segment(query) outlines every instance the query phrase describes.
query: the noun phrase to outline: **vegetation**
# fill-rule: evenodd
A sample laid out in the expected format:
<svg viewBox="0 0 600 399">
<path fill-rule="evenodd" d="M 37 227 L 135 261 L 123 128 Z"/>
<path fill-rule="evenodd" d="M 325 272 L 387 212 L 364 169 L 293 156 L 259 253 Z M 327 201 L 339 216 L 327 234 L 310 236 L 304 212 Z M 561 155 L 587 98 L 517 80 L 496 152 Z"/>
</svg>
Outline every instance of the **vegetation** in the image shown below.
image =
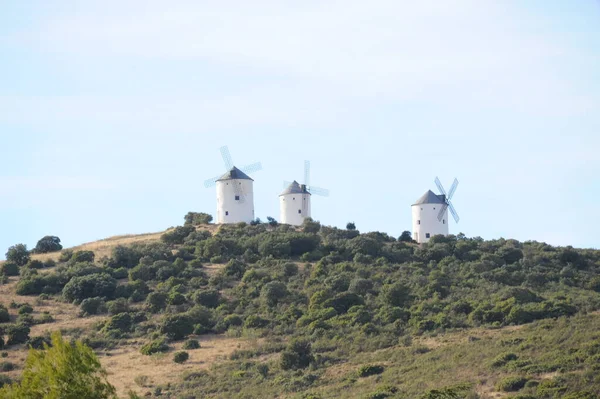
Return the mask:
<svg viewBox="0 0 600 399">
<path fill-rule="evenodd" d="M 184 226 L 173 227 L 154 241 L 115 246 L 108 256 L 98 257 L 91 251 L 62 251 L 53 270 L 40 270 L 37 263 L 10 260 L 18 294 L 75 303 L 81 316 L 102 315 L 102 321 L 77 334 L 94 349 L 112 348 L 130 341 L 144 356 L 168 352 L 167 362 L 186 362 L 187 351 L 199 348 L 198 335 L 205 335 L 202 349 L 191 353 L 203 354 L 211 348 L 210 340 L 220 336 L 239 339 L 238 349 L 226 360 L 201 370 L 194 370 L 168 385 L 156 386 L 164 397 L 192 397 L 201 392 L 211 398 L 284 397 L 297 398 L 344 397 L 359 398 L 486 398 L 482 392 L 505 393 L 538 399 L 595 397 L 600 391 L 600 313 L 600 251 L 550 246 L 544 243 L 500 239 L 488 241 L 463 236 L 434 236 L 427 245 L 416 245 L 407 231 L 397 238 L 381 232 L 360 233 L 352 222 L 343 229 L 328 227 L 308 218 L 300 229 L 274 222 L 211 227 L 203 214 L 188 213 Z M 4 330 L 10 350 L 18 343 L 38 342 L 29 337 L 31 325 L 38 319 L 36 309 L 21 305 L 0 308 L 0 322 Z"/>
<path fill-rule="evenodd" d="M 115 389 L 106 380 L 106 372 L 102 369 L 99 361 L 91 349 L 79 342 L 72 344 L 62 339 L 60 333 L 54 333 L 52 337 L 52 346 L 46 346 L 41 350 L 31 349 L 27 357 L 21 381 L 0 389 L 0 398 L 27 398 L 34 399 L 57 398 L 77 398 L 100 399 L 111 398 L 115 396 Z"/>
</svg>

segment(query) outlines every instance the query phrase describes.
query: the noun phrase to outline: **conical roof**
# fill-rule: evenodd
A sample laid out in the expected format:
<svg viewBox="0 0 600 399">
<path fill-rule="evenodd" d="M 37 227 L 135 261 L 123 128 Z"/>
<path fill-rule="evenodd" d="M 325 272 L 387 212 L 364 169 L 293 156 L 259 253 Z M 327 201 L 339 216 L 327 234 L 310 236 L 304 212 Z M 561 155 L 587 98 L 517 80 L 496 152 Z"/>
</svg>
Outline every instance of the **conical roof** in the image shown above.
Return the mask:
<svg viewBox="0 0 600 399">
<path fill-rule="evenodd" d="M 300 185 L 298 182 L 294 180 L 280 195 L 280 196 L 290 194 L 310 194 L 307 190 L 305 185 Z"/>
<path fill-rule="evenodd" d="M 240 179 L 253 180 L 247 175 L 236 167 L 234 166 L 232 169 L 220 177 L 217 181 L 229 180 L 236 179 Z"/>
<path fill-rule="evenodd" d="M 425 194 L 418 199 L 413 205 L 428 204 L 445 204 L 445 195 L 437 195 L 430 190 L 428 190 Z"/>
</svg>

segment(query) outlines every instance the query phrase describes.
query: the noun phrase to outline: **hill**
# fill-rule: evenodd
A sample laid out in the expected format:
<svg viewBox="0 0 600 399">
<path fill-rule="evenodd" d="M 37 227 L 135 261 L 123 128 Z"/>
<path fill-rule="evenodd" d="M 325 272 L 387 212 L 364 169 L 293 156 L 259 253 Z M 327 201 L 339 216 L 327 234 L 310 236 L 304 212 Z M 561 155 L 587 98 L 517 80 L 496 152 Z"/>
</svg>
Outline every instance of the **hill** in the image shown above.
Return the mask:
<svg viewBox="0 0 600 399">
<path fill-rule="evenodd" d="M 6 344 L 0 369 L 4 378 L 19 379 L 28 346 L 39 347 L 50 331 L 59 330 L 67 337 L 80 339 L 95 350 L 121 397 L 131 390 L 150 397 L 173 398 L 502 398 L 597 398 L 600 393 L 600 252 L 504 239 L 489 241 L 461 236 L 436 237 L 421 247 L 383 233 L 336 229 L 309 220 L 300 228 L 271 224 L 219 226 L 189 223 L 160 233 L 115 237 L 51 254 L 36 255 L 24 266 L 2 264 L 0 323 Z"/>
</svg>

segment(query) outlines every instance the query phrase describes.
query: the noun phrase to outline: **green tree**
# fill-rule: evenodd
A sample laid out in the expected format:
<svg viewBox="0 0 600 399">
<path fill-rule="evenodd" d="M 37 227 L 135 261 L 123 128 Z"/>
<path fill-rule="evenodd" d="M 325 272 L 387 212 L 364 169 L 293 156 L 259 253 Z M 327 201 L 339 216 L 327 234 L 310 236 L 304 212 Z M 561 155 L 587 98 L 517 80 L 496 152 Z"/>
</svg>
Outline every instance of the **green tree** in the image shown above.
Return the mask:
<svg viewBox="0 0 600 399">
<path fill-rule="evenodd" d="M 28 263 L 30 259 L 30 255 L 25 244 L 17 244 L 10 247 L 6 253 L 6 260 L 15 263 L 19 266 L 23 266 Z"/>
<path fill-rule="evenodd" d="M 203 224 L 209 224 L 213 219 L 212 215 L 205 213 L 199 212 L 201 213 L 193 212 L 189 212 L 184 216 L 185 224 L 186 225 L 190 225 L 195 226 Z"/>
<path fill-rule="evenodd" d="M 43 350 L 30 349 L 24 368 L 21 382 L 0 388 L 0 397 L 10 399 L 101 399 L 116 398 L 116 390 L 106 379 L 107 374 L 92 350 L 79 341 L 72 344 L 64 340 L 58 331 L 52 334 L 52 346 L 45 345 Z"/>
<path fill-rule="evenodd" d="M 63 247 L 60 243 L 61 241 L 59 237 L 53 236 L 45 236 L 37 242 L 35 249 L 35 253 L 44 253 L 55 252 L 59 251 L 63 249 Z"/>
<path fill-rule="evenodd" d="M 399 241 L 406 242 L 412 242 L 413 240 L 410 231 L 403 231 L 399 238 Z"/>
<path fill-rule="evenodd" d="M 356 230 L 356 226 L 354 222 L 348 222 L 346 226 L 346 229 L 349 230 Z"/>
</svg>

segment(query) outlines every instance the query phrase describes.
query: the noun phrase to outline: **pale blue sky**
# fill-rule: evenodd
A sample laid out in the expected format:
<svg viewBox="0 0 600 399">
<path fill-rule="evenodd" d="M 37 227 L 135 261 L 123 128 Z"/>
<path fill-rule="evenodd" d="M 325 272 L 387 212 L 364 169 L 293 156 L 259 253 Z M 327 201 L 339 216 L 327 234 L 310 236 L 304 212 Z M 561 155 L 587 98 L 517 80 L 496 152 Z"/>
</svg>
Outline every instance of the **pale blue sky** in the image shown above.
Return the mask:
<svg viewBox="0 0 600 399">
<path fill-rule="evenodd" d="M 447 188 L 455 176 L 461 181 L 453 201 L 462 219 L 450 231 L 488 238 L 504 237 L 586 247 L 599 247 L 600 203 L 600 4 L 599 0 L 427 1 L 374 0 L 304 1 L 55 1 L 0 1 L 0 133 L 2 149 L 0 176 L 0 258 L 8 246 L 22 241 L 31 247 L 45 234 L 57 235 L 69 246 L 118 234 L 157 231 L 180 223 L 187 210 L 215 212 L 215 189 L 205 189 L 201 182 L 223 170 L 218 148 L 227 144 L 238 166 L 261 160 L 265 170 L 254 174 L 256 215 L 279 217 L 278 197 L 283 180 L 302 179 L 303 159 L 311 159 L 313 184 L 331 189 L 330 198 L 313 197 L 313 215 L 323 223 L 339 226 L 354 220 L 361 231 L 381 230 L 397 236 L 411 227 L 410 205 L 428 189 L 435 189 L 433 180 L 437 174 Z"/>
</svg>

